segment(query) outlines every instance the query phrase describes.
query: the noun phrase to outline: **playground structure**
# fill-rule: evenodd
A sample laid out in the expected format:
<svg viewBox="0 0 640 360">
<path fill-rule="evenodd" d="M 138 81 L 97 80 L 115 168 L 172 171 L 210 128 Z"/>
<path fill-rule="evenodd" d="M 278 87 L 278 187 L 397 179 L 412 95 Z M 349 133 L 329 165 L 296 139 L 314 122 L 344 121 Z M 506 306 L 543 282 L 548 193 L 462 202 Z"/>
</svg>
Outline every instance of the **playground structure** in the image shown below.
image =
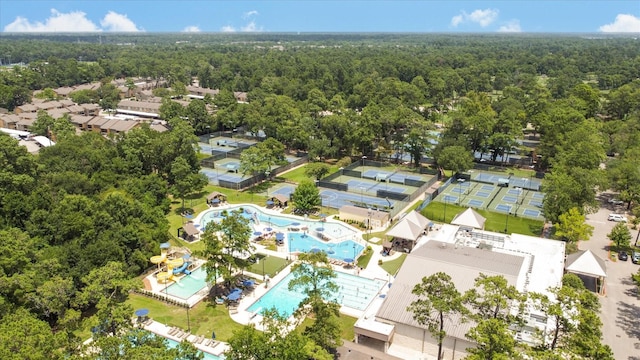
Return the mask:
<svg viewBox="0 0 640 360">
<path fill-rule="evenodd" d="M 150 261 L 158 266 L 158 269 L 162 269 L 164 265 L 164 271 L 157 272 L 156 278 L 159 283 L 167 283 L 170 281 L 179 282 L 177 275 L 184 274 L 188 275 L 192 273 L 188 268 L 191 262 L 187 260 L 191 257 L 187 254 L 181 257 L 172 258 L 170 251 L 169 253 L 170 246 L 169 242 L 160 244 L 161 254 L 150 258 Z"/>
</svg>

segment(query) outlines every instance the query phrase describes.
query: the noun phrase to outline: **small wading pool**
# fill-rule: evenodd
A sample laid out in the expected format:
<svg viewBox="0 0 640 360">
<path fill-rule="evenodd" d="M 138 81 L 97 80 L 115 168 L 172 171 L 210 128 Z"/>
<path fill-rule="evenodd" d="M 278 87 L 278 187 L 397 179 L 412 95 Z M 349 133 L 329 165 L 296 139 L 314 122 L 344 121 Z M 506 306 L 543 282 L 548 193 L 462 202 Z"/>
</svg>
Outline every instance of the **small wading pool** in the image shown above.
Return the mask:
<svg viewBox="0 0 640 360">
<path fill-rule="evenodd" d="M 178 282 L 171 284 L 161 291 L 161 293 L 171 295 L 186 300 L 207 286 L 206 279 L 207 274 L 202 266 L 193 271 L 191 274 L 180 277 Z"/>
<path fill-rule="evenodd" d="M 340 272 L 335 272 L 337 276 L 333 280 L 339 288 L 334 298 L 340 305 L 358 310 L 365 310 L 376 296 L 385 284 L 386 280 L 376 279 L 370 279 Z M 296 291 L 289 291 L 288 285 L 294 275 L 290 273 L 282 280 L 261 297 L 246 310 L 252 313 L 261 313 L 266 310 L 272 308 L 276 308 L 279 313 L 287 317 L 291 316 L 305 296 L 301 293 Z"/>
</svg>

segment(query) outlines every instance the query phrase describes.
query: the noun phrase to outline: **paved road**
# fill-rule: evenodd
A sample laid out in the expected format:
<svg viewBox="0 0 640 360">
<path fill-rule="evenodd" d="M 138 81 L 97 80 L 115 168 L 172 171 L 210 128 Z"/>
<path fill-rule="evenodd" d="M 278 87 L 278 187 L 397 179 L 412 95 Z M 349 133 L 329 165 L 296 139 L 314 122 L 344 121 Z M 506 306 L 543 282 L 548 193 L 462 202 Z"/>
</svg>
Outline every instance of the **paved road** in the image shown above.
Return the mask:
<svg viewBox="0 0 640 360">
<path fill-rule="evenodd" d="M 593 235 L 590 240 L 579 244 L 581 250 L 590 250 L 595 254 L 605 260 L 607 265 L 606 294 L 600 297 L 601 303 L 601 319 L 603 323 L 603 342 L 612 348 L 616 359 L 625 360 L 640 360 L 640 300 L 635 285 L 631 280 L 630 275 L 638 271 L 640 266 L 628 261 L 613 261 L 608 258 L 608 245 L 609 241 L 607 237 L 615 223 L 606 220 L 609 213 L 624 213 L 624 208 L 620 206 L 613 206 L 607 203 L 612 194 L 601 194 L 602 205 L 598 212 L 587 216 L 587 223 L 595 227 Z M 636 240 L 637 230 L 632 230 L 632 243 Z"/>
</svg>

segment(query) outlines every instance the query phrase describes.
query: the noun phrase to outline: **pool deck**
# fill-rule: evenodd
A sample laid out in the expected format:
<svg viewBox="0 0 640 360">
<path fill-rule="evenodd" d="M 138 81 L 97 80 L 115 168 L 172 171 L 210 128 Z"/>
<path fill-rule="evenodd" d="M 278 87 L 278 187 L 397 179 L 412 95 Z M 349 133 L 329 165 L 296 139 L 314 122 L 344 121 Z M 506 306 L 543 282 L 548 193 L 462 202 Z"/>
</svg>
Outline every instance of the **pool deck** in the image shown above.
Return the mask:
<svg viewBox="0 0 640 360">
<path fill-rule="evenodd" d="M 191 334 L 179 328 L 169 326 L 153 320 L 151 320 L 143 324 L 139 324 L 146 330 L 154 333 L 158 335 L 181 343 L 184 340 L 191 342 L 197 349 L 214 355 L 219 356 L 229 349 L 229 345 L 226 343 L 206 338 L 203 336 Z"/>
</svg>

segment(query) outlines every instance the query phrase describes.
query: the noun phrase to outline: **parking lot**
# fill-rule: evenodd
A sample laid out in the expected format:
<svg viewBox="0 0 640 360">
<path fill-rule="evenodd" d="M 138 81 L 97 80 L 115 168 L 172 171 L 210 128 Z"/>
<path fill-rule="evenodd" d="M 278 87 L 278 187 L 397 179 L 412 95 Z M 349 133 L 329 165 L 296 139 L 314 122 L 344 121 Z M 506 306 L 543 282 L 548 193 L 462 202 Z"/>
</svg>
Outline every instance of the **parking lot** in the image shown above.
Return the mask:
<svg viewBox="0 0 640 360">
<path fill-rule="evenodd" d="M 640 265 L 633 264 L 630 259 L 626 261 L 614 261 L 608 258 L 608 249 L 609 241 L 607 237 L 616 222 L 607 220 L 610 213 L 624 214 L 624 205 L 615 205 L 608 202 L 612 195 L 605 193 L 600 195 L 601 199 L 601 207 L 597 213 L 587 215 L 587 222 L 594 227 L 593 235 L 589 241 L 583 241 L 578 245 L 581 250 L 590 250 L 605 261 L 607 266 L 607 277 L 605 285 L 606 294 L 600 297 L 601 305 L 601 314 L 603 338 L 603 343 L 608 345 L 613 349 L 615 359 L 640 360 L 640 301 L 635 285 L 631 280 L 631 274 L 636 272 L 640 269 Z M 637 230 L 632 230 L 632 245 L 637 235 Z"/>
</svg>

